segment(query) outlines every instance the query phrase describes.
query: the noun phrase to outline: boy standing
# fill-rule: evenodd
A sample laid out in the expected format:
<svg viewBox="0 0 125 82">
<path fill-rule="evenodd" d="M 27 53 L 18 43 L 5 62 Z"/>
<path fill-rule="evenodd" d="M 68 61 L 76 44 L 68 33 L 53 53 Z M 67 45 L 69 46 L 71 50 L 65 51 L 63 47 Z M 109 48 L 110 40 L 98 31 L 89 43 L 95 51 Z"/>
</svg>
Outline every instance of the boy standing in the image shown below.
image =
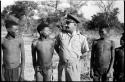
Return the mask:
<svg viewBox="0 0 125 82">
<path fill-rule="evenodd" d="M 37 28 L 37 30 L 40 35 L 40 37 L 32 42 L 32 51 L 33 65 L 35 72 L 36 81 L 51 81 L 52 67 L 52 59 L 54 51 L 54 47 L 55 41 L 49 37 L 49 36 L 51 32 L 49 26 L 46 24 L 41 23 Z"/>
<path fill-rule="evenodd" d="M 23 39 L 22 38 L 18 36 L 18 30 L 19 26 L 17 21 L 13 20 L 16 19 L 15 17 L 11 16 L 9 17 L 11 18 L 7 18 L 10 20 L 6 20 L 5 23 L 6 23 L 5 25 L 8 33 L 7 33 L 6 37 L 2 39 L 1 44 L 2 56 L 1 54 L 2 58 L 1 56 L 2 60 L 1 58 L 2 61 L 1 68 L 2 66 L 1 70 L 2 68 L 1 76 L 3 81 L 19 81 L 19 79 L 23 78 L 24 73 L 25 59 L 24 43 Z M 10 19 L 13 18 L 14 18 L 14 19 Z M 21 63 L 20 61 L 21 59 Z"/>
<path fill-rule="evenodd" d="M 95 81 L 106 81 L 110 80 L 108 78 L 111 72 L 113 66 L 114 60 L 114 52 L 115 46 L 114 48 L 114 43 L 113 41 L 108 39 L 108 30 L 105 28 L 103 28 L 99 30 L 100 39 L 95 40 L 92 45 L 91 59 L 90 70 L 90 75 L 93 79 Z"/>
<path fill-rule="evenodd" d="M 118 81 L 119 82 L 124 82 L 124 77 L 125 79 L 124 72 L 124 47 L 125 47 L 124 43 L 125 45 L 124 40 L 125 40 L 124 33 L 123 34 L 120 40 L 120 44 L 121 46 L 115 49 L 115 55 L 114 68 L 114 80 Z"/>
</svg>

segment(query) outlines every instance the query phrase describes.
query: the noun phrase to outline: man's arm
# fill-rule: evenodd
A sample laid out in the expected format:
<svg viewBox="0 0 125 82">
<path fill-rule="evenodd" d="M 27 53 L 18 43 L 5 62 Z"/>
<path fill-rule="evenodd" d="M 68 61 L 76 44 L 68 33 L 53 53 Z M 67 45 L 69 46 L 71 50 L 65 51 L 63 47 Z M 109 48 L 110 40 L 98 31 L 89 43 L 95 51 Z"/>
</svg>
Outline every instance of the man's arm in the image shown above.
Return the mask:
<svg viewBox="0 0 125 82">
<path fill-rule="evenodd" d="M 95 49 L 94 44 L 95 46 L 94 40 L 92 44 L 91 56 L 90 65 L 90 69 L 93 69 L 94 65 L 94 61 Z"/>
<path fill-rule="evenodd" d="M 115 51 L 115 45 L 114 41 L 111 41 L 111 59 L 109 69 L 108 73 L 112 70 L 114 63 Z"/>
<path fill-rule="evenodd" d="M 56 52 L 57 52 L 58 55 L 59 53 L 59 44 L 60 46 L 59 42 L 60 44 L 59 36 L 59 34 L 56 38 L 54 47 Z"/>
<path fill-rule="evenodd" d="M 3 73 L 2 69 L 3 71 L 3 49 L 2 51 L 3 43 L 3 39 L 1 39 L 1 80 L 4 81 L 5 81 Z"/>
<path fill-rule="evenodd" d="M 82 57 L 86 56 L 88 51 L 89 51 L 89 48 L 88 43 L 86 37 L 82 37 L 81 40 L 82 38 L 82 45 L 81 49 Z"/>
<path fill-rule="evenodd" d="M 24 75 L 23 72 L 24 72 L 25 64 L 25 54 L 24 45 L 24 41 L 21 37 L 21 41 L 20 39 L 21 43 L 20 43 L 21 55 L 21 69 L 22 77 Z"/>
<path fill-rule="evenodd" d="M 95 49 L 94 44 L 95 46 L 95 42 L 93 40 L 91 53 L 90 66 L 90 77 L 93 78 L 93 72 L 94 74 L 93 70 L 94 66 L 94 61 Z"/>
<path fill-rule="evenodd" d="M 35 70 L 36 64 L 36 49 L 35 44 L 36 46 L 36 41 L 33 41 L 32 45 L 31 46 L 32 58 L 33 66 Z"/>
<path fill-rule="evenodd" d="M 113 64 L 114 71 L 118 71 L 116 70 L 117 68 L 117 64 L 118 58 L 117 49 L 115 49 L 115 53 L 114 60 L 114 66 Z"/>
</svg>

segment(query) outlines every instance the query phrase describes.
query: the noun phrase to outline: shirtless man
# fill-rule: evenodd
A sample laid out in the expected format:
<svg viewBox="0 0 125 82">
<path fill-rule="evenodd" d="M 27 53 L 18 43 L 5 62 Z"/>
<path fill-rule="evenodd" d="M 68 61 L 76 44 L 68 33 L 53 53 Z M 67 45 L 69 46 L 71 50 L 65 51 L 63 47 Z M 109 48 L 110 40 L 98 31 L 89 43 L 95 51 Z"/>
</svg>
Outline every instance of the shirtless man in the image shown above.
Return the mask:
<svg viewBox="0 0 125 82">
<path fill-rule="evenodd" d="M 1 76 L 3 81 L 19 81 L 19 79 L 23 78 L 24 73 L 25 59 L 24 44 L 24 42 L 22 38 L 18 36 L 18 23 L 14 22 L 16 21 L 10 20 L 6 20 L 5 22 L 6 28 L 8 33 L 7 34 L 5 37 L 5 38 L 2 39 L 1 46 L 2 53 L 1 57 L 2 55 L 1 59 L 2 57 L 1 61 L 2 59 L 1 70 L 2 68 Z"/>
<path fill-rule="evenodd" d="M 124 72 L 124 50 L 125 44 L 124 46 L 125 42 L 124 44 L 125 37 L 124 34 L 125 34 L 124 32 L 122 38 L 121 36 L 120 44 L 121 46 L 115 49 L 115 55 L 114 68 L 114 81 L 123 82 L 124 82 L 124 77 L 125 79 Z"/>
<path fill-rule="evenodd" d="M 99 30 L 100 39 L 95 40 L 92 45 L 91 60 L 90 73 L 90 77 L 92 77 L 94 81 L 108 81 L 108 77 L 110 76 L 112 69 L 114 61 L 114 52 L 115 46 L 114 48 L 114 43 L 113 41 L 108 39 L 108 30 L 105 28 L 103 28 Z"/>
<path fill-rule="evenodd" d="M 52 59 L 54 51 L 54 45 L 55 41 L 53 39 L 49 38 L 49 36 L 51 32 L 49 26 L 46 24 L 41 23 L 37 28 L 37 30 L 40 35 L 40 37 L 32 42 L 32 51 L 33 65 L 35 72 L 36 81 L 51 81 L 52 67 Z"/>
</svg>

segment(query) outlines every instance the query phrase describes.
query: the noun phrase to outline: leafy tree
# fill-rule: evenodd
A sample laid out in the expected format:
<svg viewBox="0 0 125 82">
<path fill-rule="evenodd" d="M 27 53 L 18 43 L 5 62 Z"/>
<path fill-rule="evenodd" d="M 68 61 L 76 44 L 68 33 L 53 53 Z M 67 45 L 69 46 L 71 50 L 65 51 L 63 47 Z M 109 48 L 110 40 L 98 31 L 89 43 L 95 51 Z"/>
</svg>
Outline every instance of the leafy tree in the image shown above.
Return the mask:
<svg viewBox="0 0 125 82">
<path fill-rule="evenodd" d="M 117 14 L 119 13 L 119 9 L 118 8 L 114 8 L 110 13 L 108 12 L 97 13 L 97 14 L 92 16 L 92 20 L 90 22 L 89 20 L 88 27 L 90 29 L 97 29 L 103 27 L 107 27 L 111 28 L 115 27 L 116 28 L 120 28 L 119 24 L 120 26 L 120 23 L 118 19 Z"/>
<path fill-rule="evenodd" d="M 6 15 L 7 14 L 12 15 L 20 19 L 21 19 L 22 16 L 26 15 L 30 15 L 32 10 L 36 9 L 37 7 L 37 3 L 36 3 L 32 1 L 16 1 L 14 5 L 10 5 L 5 8 L 4 9 L 2 13 Z"/>
</svg>

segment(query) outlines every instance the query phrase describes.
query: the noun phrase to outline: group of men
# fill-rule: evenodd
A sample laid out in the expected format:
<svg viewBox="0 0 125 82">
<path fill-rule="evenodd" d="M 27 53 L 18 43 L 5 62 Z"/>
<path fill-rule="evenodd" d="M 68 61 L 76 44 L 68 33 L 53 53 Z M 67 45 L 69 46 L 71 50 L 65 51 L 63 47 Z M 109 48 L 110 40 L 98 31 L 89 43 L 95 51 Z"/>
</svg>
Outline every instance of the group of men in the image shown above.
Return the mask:
<svg viewBox="0 0 125 82">
<path fill-rule="evenodd" d="M 80 74 L 81 70 L 80 65 L 80 59 L 85 56 L 86 56 L 89 49 L 87 39 L 87 37 L 81 34 L 77 26 L 80 22 L 76 16 L 69 14 L 68 14 L 65 20 L 66 20 L 66 24 L 64 25 L 65 29 L 66 30 L 61 30 L 57 36 L 56 35 L 54 39 L 49 36 L 52 34 L 50 26 L 48 24 L 42 23 L 38 25 L 37 30 L 39 34 L 40 35 L 38 39 L 34 39 L 31 46 L 32 56 L 33 65 L 35 72 L 35 77 L 36 81 L 51 81 L 52 69 L 52 58 L 54 53 L 54 49 L 56 51 L 59 57 L 58 72 L 58 81 L 80 81 Z M 110 75 L 112 71 L 113 68 L 114 70 L 114 76 L 116 81 L 124 81 L 124 37 L 123 35 L 120 41 L 121 45 L 120 47 L 115 49 L 115 42 L 109 39 L 108 31 L 106 28 L 100 27 L 101 28 L 99 31 L 100 38 L 93 41 L 91 53 L 90 77 L 93 78 L 93 81 L 108 81 Z M 4 38 L 2 38 L 1 44 L 2 56 L 1 54 L 2 61 L 1 68 L 1 77 L 2 81 L 19 81 L 23 79 L 24 77 L 25 57 L 24 42 L 22 38 L 23 37 L 18 36 L 18 30 L 19 26 L 18 22 L 17 22 L 13 20 L 6 20 L 5 23 L 6 28 L 8 33 L 7 34 Z"/>
</svg>

